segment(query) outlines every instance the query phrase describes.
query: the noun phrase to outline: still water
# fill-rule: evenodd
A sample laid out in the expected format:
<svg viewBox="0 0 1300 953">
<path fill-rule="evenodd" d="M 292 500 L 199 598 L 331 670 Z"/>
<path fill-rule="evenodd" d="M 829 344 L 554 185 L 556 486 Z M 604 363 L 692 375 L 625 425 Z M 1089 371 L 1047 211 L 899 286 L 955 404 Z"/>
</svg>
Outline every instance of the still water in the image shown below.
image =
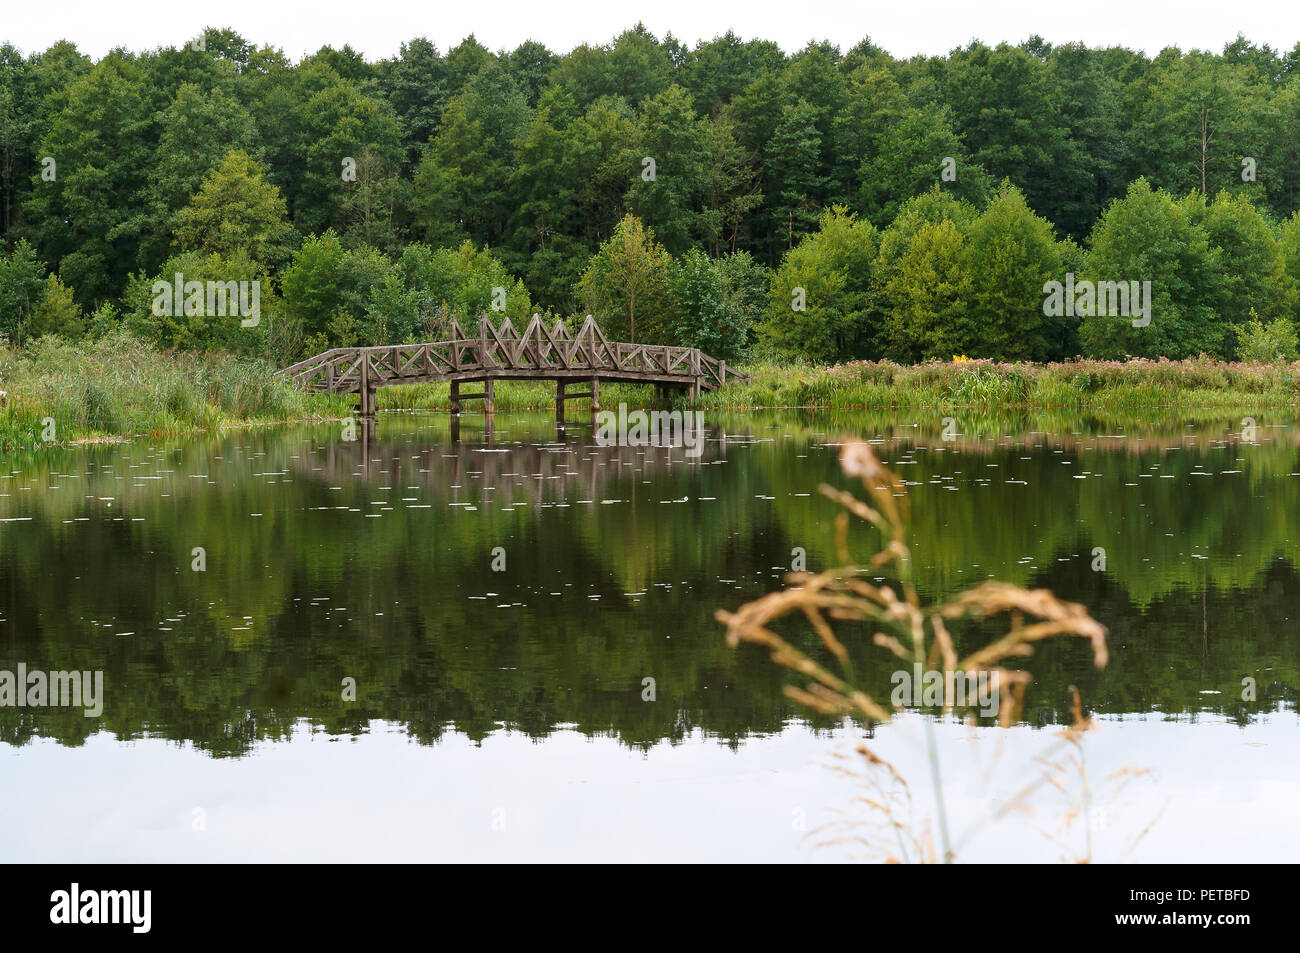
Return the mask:
<svg viewBox="0 0 1300 953">
<path fill-rule="evenodd" d="M 833 415 L 793 412 L 710 417 L 702 456 L 671 447 L 596 447 L 586 420 L 559 430 L 545 414 L 464 416 L 390 414 L 349 442 L 336 424 L 246 432 L 212 440 L 91 446 L 0 458 L 0 670 L 103 672 L 103 714 L 89 719 L 81 707 L 0 707 L 0 858 L 7 860 L 839 860 L 864 854 L 824 825 L 852 818 L 861 783 L 836 772 L 836 754 L 864 736 L 910 780 L 916 829 L 932 824 L 933 802 L 923 740 L 927 722 L 943 754 L 945 804 L 967 860 L 1293 860 L 1300 843 L 1300 637 L 1300 430 L 1288 420 L 1203 420 L 1142 426 L 1035 416 L 943 422 L 903 414 Z M 755 647 L 727 648 L 714 614 L 775 589 L 800 553 L 812 570 L 834 566 L 834 505 L 817 492 L 822 482 L 853 489 L 835 462 L 843 439 L 869 439 L 909 487 L 917 581 L 933 599 L 991 577 L 1041 587 L 1083 604 L 1110 630 L 1111 664 L 1097 671 L 1082 640 L 1050 642 L 1024 663 L 1033 676 L 1022 721 L 1008 730 L 919 710 L 870 731 L 809 716 L 781 693 L 788 676 Z M 1077 780 L 1042 786 L 1027 809 L 996 823 L 986 818 L 1040 768 L 1069 718 L 1072 685 L 1097 724 L 1082 746 L 1090 800 L 1074 820 Z M 867 660 L 866 688 L 887 700 L 895 663 L 864 634 L 850 645 Z M 849 538 L 859 557 L 875 551 L 864 526 Z M 812 652 L 817 637 L 792 626 L 783 633 Z"/>
</svg>

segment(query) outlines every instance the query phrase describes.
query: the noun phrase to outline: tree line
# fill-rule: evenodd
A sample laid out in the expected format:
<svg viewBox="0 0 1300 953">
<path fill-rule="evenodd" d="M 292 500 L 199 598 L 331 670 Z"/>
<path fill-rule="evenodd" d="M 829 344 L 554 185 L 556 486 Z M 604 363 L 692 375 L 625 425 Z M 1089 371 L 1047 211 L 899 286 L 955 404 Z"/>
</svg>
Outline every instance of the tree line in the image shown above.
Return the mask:
<svg viewBox="0 0 1300 953">
<path fill-rule="evenodd" d="M 1218 53 L 1052 45 L 1035 36 L 1018 45 L 973 43 L 943 56 L 895 58 L 866 39 L 847 51 L 816 41 L 789 55 L 773 42 L 726 35 L 691 46 L 636 26 L 606 44 L 556 53 L 535 42 L 493 53 L 471 36 L 445 53 L 421 38 L 372 63 L 349 47 L 325 47 L 298 62 L 225 29 L 209 29 L 188 43 L 137 53 L 117 48 L 96 62 L 65 41 L 37 53 L 0 45 L 0 330 L 13 344 L 51 333 L 74 338 L 124 325 L 162 346 L 249 350 L 282 362 L 325 346 L 427 339 L 455 316 L 595 315 L 617 337 L 698 345 L 727 358 L 783 356 L 822 360 L 1157 356 L 1294 357 L 1300 254 L 1300 45 L 1285 53 L 1238 38 Z M 188 281 L 261 281 L 264 320 L 251 329 L 194 308 L 160 315 L 151 289 L 179 273 Z M 1070 274 L 1085 282 L 1150 282 L 1152 321 L 1137 327 L 1127 314 L 1044 314 L 1044 285 Z"/>
</svg>

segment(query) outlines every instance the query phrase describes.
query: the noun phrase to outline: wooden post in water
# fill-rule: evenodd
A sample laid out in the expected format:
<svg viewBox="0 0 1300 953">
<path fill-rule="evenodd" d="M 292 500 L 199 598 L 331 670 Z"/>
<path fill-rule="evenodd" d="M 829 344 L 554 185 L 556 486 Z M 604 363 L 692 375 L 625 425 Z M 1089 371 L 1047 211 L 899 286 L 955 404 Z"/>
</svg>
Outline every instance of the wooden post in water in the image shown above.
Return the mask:
<svg viewBox="0 0 1300 953">
<path fill-rule="evenodd" d="M 596 376 L 591 379 L 591 410 L 593 414 L 597 413 L 600 409 L 599 388 L 599 380 Z"/>
<path fill-rule="evenodd" d="M 368 356 L 363 353 L 360 368 L 360 385 L 359 390 L 360 402 L 359 415 L 362 419 L 374 416 L 375 392 L 369 382 L 369 365 Z"/>
<path fill-rule="evenodd" d="M 452 415 L 458 415 L 461 409 L 460 404 L 459 381 L 450 381 L 450 411 Z"/>
<path fill-rule="evenodd" d="M 484 411 L 486 415 L 491 416 L 495 413 L 494 392 L 494 381 L 490 380 L 485 381 L 484 402 Z"/>
<path fill-rule="evenodd" d="M 563 378 L 557 379 L 556 386 L 556 416 L 557 424 L 562 426 L 565 418 L 565 382 Z"/>
</svg>

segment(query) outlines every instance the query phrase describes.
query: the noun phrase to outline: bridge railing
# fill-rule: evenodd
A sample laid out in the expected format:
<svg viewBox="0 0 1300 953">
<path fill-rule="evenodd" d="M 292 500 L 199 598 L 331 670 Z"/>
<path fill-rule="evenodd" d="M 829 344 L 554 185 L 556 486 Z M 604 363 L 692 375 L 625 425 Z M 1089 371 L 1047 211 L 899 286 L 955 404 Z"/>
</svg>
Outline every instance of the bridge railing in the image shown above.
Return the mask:
<svg viewBox="0 0 1300 953">
<path fill-rule="evenodd" d="M 729 378 L 748 378 L 696 348 L 608 341 L 590 315 L 576 337 L 559 321 L 549 330 L 536 315 L 520 335 L 508 319 L 498 328 L 485 318 L 480 320 L 479 337 L 468 337 L 457 322 L 451 322 L 452 339 L 434 342 L 331 349 L 285 368 L 281 373 L 305 387 L 348 392 L 407 381 L 463 378 L 507 372 L 546 378 L 550 372 L 641 375 L 649 379 L 681 378 L 710 388 L 723 386 Z"/>
</svg>

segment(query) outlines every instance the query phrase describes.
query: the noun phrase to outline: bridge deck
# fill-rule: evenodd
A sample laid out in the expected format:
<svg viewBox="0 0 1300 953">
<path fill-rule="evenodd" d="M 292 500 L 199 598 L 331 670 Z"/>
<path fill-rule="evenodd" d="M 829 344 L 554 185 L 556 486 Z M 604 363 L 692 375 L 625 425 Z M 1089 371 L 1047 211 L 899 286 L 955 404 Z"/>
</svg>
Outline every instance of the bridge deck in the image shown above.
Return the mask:
<svg viewBox="0 0 1300 953">
<path fill-rule="evenodd" d="M 497 380 L 557 380 L 557 401 L 581 395 L 564 395 L 565 381 L 589 381 L 595 399 L 599 380 L 651 383 L 660 388 L 688 390 L 694 398 L 704 390 L 714 390 L 734 378 L 749 378 L 695 348 L 610 342 L 589 315 L 577 336 L 572 336 L 560 321 L 549 331 L 536 315 L 520 335 L 508 319 L 498 329 L 481 317 L 479 338 L 468 338 L 455 320 L 452 324 L 453 339 L 429 343 L 332 349 L 292 365 L 281 372 L 300 385 L 313 390 L 362 394 L 362 415 L 373 413 L 375 388 L 385 386 L 444 381 L 453 383 L 453 410 L 458 410 L 458 383 L 485 381 L 484 395 L 491 410 L 491 384 Z"/>
</svg>

